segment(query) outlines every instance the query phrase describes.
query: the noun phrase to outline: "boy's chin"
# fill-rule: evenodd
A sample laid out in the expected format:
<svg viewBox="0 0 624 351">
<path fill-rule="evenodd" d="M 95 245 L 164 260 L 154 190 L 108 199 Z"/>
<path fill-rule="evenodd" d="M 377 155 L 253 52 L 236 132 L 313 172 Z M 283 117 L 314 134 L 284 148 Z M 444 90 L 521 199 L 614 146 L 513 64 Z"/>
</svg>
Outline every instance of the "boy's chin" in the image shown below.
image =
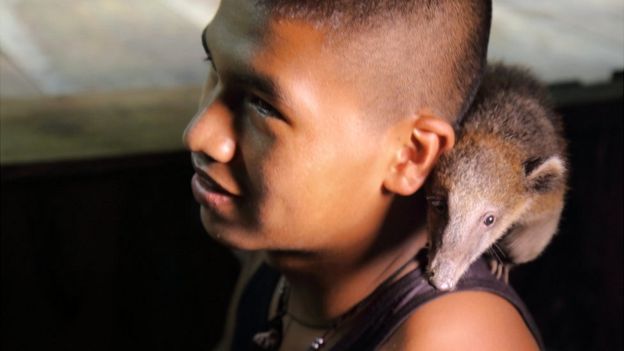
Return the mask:
<svg viewBox="0 0 624 351">
<path fill-rule="evenodd" d="M 315 250 L 306 249 L 301 247 L 293 247 L 288 245 L 289 239 L 282 237 L 278 239 L 273 235 L 268 234 L 261 231 L 250 229 L 238 223 L 234 223 L 212 216 L 202 208 L 201 213 L 201 223 L 207 235 L 220 244 L 234 250 L 249 251 L 265 251 L 268 253 L 275 253 L 277 257 L 286 256 L 310 256 L 310 252 Z"/>
<path fill-rule="evenodd" d="M 229 226 L 222 223 L 217 223 L 209 221 L 208 222 L 201 220 L 207 235 L 220 244 L 234 250 L 253 251 L 266 249 L 266 245 L 263 245 L 262 241 L 257 236 L 250 233 L 232 228 Z"/>
<path fill-rule="evenodd" d="M 251 251 L 262 249 L 262 247 L 256 240 L 252 240 L 247 236 L 243 234 L 232 231 L 207 227 L 204 224 L 204 228 L 209 236 L 214 240 L 220 244 L 234 250 Z"/>
</svg>

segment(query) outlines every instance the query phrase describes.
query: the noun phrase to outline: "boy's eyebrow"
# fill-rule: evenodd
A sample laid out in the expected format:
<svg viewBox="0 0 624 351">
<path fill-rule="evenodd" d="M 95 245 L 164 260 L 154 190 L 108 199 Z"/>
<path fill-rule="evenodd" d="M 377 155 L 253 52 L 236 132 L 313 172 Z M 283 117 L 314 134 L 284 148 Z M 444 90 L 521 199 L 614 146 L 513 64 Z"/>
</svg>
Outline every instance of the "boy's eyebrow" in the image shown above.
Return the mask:
<svg viewBox="0 0 624 351">
<path fill-rule="evenodd" d="M 249 72 L 238 73 L 232 77 L 235 83 L 239 85 L 253 88 L 266 95 L 269 97 L 276 99 L 284 105 L 287 101 L 278 84 L 270 77 L 254 70 L 251 68 Z M 212 61 L 212 54 L 208 46 L 206 38 L 206 33 L 208 29 L 207 25 L 202 32 L 201 39 L 202 45 L 208 57 L 208 59 Z M 213 61 L 212 66 L 216 68 Z"/>
<path fill-rule="evenodd" d="M 278 84 L 270 77 L 258 72 L 251 70 L 252 71 L 237 74 L 232 78 L 236 84 L 248 87 L 253 88 L 266 95 L 277 100 L 282 104 L 286 104 L 287 101 Z"/>
<path fill-rule="evenodd" d="M 201 42 L 204 49 L 208 57 L 208 59 L 212 59 L 212 55 L 207 43 L 206 38 L 206 34 L 208 27 L 207 25 L 203 30 L 201 36 Z"/>
</svg>

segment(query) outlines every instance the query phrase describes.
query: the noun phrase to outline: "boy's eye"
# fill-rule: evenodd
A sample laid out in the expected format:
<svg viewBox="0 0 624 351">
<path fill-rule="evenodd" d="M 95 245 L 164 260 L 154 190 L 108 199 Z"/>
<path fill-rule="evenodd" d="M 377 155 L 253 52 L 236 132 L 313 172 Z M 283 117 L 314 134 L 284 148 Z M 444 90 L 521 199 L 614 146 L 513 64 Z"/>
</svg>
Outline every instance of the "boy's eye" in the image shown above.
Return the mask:
<svg viewBox="0 0 624 351">
<path fill-rule="evenodd" d="M 255 109 L 257 113 L 264 117 L 270 117 L 281 118 L 281 114 L 271 105 L 262 99 L 256 96 L 251 96 L 249 99 L 249 104 Z"/>
</svg>

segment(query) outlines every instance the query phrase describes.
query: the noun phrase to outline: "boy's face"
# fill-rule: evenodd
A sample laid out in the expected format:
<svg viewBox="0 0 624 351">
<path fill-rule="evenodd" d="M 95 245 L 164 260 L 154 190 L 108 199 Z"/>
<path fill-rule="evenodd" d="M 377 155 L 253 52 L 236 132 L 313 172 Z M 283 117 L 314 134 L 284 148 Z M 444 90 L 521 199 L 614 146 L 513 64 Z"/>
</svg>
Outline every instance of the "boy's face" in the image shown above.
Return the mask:
<svg viewBox="0 0 624 351">
<path fill-rule="evenodd" d="M 339 56 L 323 46 L 323 34 L 306 23 L 291 21 L 271 21 L 258 15 L 251 1 L 222 1 L 221 9 L 204 34 L 215 67 L 210 75 L 199 111 L 185 132 L 185 142 L 193 154 L 194 164 L 227 190 L 240 196 L 214 196 L 202 182 L 193 181 L 194 194 L 201 205 L 201 218 L 206 231 L 218 240 L 235 248 L 297 251 L 340 250 L 361 244 L 366 245 L 382 221 L 392 198 L 382 190 L 383 179 L 390 167 L 390 159 L 386 147 L 397 144 L 388 131 L 373 127 L 366 117 L 368 102 L 353 84 L 342 79 L 345 71 L 354 69 L 345 65 Z"/>
</svg>

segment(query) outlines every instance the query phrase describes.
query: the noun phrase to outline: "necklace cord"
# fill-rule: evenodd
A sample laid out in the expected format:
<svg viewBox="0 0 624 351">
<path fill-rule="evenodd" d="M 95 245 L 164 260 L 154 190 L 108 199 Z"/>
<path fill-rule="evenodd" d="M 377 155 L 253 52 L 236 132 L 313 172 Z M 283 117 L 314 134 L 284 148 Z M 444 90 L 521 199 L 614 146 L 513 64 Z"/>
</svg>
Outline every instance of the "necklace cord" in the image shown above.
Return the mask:
<svg viewBox="0 0 624 351">
<path fill-rule="evenodd" d="M 319 329 L 327 329 L 320 337 L 316 337 L 310 345 L 309 350 L 320 350 L 333 335 L 339 327 L 343 325 L 346 320 L 357 317 L 373 302 L 380 293 L 386 290 L 386 287 L 392 284 L 397 276 L 411 263 L 415 261 L 413 258 L 403 264 L 388 277 L 366 297 L 341 315 L 333 319 L 329 324 L 321 325 L 306 322 L 289 312 L 287 308 L 290 295 L 290 288 L 286 280 L 284 280 L 279 294 L 277 310 L 275 315 L 268 323 L 270 327 L 268 331 L 259 333 L 254 336 L 254 343 L 259 346 L 264 350 L 278 350 L 282 342 L 284 331 L 283 318 L 286 314 L 295 322 L 305 327 Z"/>
</svg>

